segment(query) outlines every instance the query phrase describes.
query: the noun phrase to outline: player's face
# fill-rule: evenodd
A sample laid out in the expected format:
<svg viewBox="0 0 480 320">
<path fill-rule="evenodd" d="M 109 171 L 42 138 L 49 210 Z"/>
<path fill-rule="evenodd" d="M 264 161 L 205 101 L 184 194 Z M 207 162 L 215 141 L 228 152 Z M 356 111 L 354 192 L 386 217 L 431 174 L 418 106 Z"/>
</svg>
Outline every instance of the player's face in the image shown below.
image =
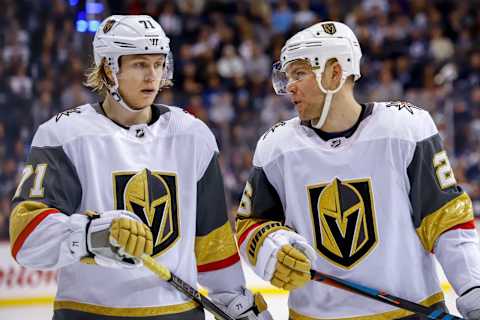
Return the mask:
<svg viewBox="0 0 480 320">
<path fill-rule="evenodd" d="M 154 101 L 158 92 L 164 70 L 165 60 L 165 56 L 161 54 L 152 54 L 150 55 L 127 55 L 121 57 L 121 62 L 120 71 L 117 75 L 120 93 L 126 103 L 134 109 L 142 109 L 151 105 Z"/>
<path fill-rule="evenodd" d="M 287 65 L 286 70 L 287 79 L 288 79 L 287 91 L 293 104 L 294 104 L 299 116 L 302 121 L 307 121 L 316 119 L 320 117 L 322 107 L 325 96 L 318 86 L 315 75 L 310 64 L 304 61 L 294 61 Z"/>
</svg>

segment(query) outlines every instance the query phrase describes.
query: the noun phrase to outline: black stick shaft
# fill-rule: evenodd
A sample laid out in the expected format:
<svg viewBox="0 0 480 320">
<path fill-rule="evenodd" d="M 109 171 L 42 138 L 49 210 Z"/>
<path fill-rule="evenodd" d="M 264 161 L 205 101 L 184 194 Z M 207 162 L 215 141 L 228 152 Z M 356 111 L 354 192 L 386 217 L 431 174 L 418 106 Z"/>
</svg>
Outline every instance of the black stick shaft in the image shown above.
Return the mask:
<svg viewBox="0 0 480 320">
<path fill-rule="evenodd" d="M 142 261 L 143 259 L 144 266 L 154 273 L 158 275 L 160 278 L 169 283 L 179 291 L 183 293 L 187 296 L 191 298 L 196 302 L 200 304 L 204 309 L 210 312 L 222 320 L 234 320 L 236 319 L 229 315 L 212 302 L 212 301 L 202 294 L 197 290 L 171 272 L 165 267 L 149 256 L 145 254 L 141 256 Z"/>
<path fill-rule="evenodd" d="M 186 295 L 191 298 L 198 303 L 203 306 L 203 308 L 207 310 L 213 314 L 221 319 L 226 320 L 236 320 L 226 313 L 205 296 L 185 282 L 172 273 L 171 274 L 171 279 L 167 281 L 178 290 Z"/>
<path fill-rule="evenodd" d="M 417 314 L 425 316 L 429 319 L 441 319 L 445 320 L 456 319 L 464 319 L 445 312 L 441 309 L 430 308 L 414 302 L 400 298 L 376 289 L 371 288 L 346 280 L 333 276 L 319 272 L 320 271 L 311 270 L 312 280 L 318 281 L 326 284 L 332 286 L 352 292 L 393 306 L 407 310 Z"/>
</svg>

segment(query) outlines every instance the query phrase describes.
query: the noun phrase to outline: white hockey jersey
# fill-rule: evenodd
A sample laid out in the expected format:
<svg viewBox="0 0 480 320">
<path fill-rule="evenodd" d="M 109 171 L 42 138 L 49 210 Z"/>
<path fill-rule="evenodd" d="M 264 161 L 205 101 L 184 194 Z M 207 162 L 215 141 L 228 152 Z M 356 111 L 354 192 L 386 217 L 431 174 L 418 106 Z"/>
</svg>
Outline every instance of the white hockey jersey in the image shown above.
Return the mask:
<svg viewBox="0 0 480 320">
<path fill-rule="evenodd" d="M 202 122 L 178 108 L 160 105 L 151 106 L 156 119 L 152 124 L 135 125 L 129 128 L 122 127 L 105 116 L 99 104 L 91 105 L 87 104 L 61 113 L 38 128 L 34 138 L 28 162 L 14 198 L 14 208 L 11 218 L 10 231 L 13 257 L 23 265 L 35 268 L 59 268 L 58 289 L 56 298 L 54 319 L 109 319 L 116 316 L 146 319 L 203 319 L 203 312 L 200 307 L 144 267 L 130 270 L 106 268 L 77 261 L 62 242 L 69 234 L 68 215 L 89 210 L 101 212 L 116 209 L 126 209 L 138 215 L 151 229 L 154 239 L 153 257 L 195 288 L 198 280 L 212 292 L 220 290 L 235 290 L 244 285 L 237 249 L 227 214 L 222 180 L 218 160 L 218 150 L 214 136 Z"/>
<path fill-rule="evenodd" d="M 444 232 L 455 227 L 474 228 L 472 206 L 469 197 L 458 187 L 435 125 L 427 112 L 407 103 L 377 103 L 364 106 L 361 120 L 352 136 L 322 140 L 312 127 L 296 118 L 275 125 L 260 138 L 253 160 L 254 167 L 248 182 L 238 211 L 237 230 L 241 254 L 251 265 L 255 265 L 257 253 L 266 235 L 284 225 L 302 235 L 316 250 L 318 258 L 312 267 L 317 270 L 429 306 L 443 302 L 443 297 L 435 270 L 433 251 L 436 239 Z M 291 291 L 289 297 L 290 319 L 394 319 L 409 316 L 408 312 L 310 280 L 304 287 Z"/>
</svg>

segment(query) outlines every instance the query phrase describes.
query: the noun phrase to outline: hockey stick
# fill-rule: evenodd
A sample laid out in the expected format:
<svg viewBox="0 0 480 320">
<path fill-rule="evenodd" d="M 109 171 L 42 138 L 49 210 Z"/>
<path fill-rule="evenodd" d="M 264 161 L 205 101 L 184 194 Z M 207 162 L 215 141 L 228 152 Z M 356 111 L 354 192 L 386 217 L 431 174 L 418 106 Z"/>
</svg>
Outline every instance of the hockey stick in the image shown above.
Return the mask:
<svg viewBox="0 0 480 320">
<path fill-rule="evenodd" d="M 209 299 L 204 295 L 184 281 L 171 272 L 164 266 L 160 264 L 155 260 L 149 256 L 144 254 L 141 258 L 146 268 L 147 268 L 151 271 L 157 275 L 163 280 L 169 283 L 178 290 L 194 300 L 195 302 L 199 303 L 202 307 L 210 312 L 217 317 L 223 320 L 235 320 L 235 319 L 222 310 Z"/>
<path fill-rule="evenodd" d="M 465 319 L 445 312 L 441 309 L 436 309 L 424 306 L 420 304 L 394 296 L 384 292 L 361 285 L 357 283 L 342 279 L 331 275 L 325 274 L 315 270 L 311 270 L 312 281 L 313 280 L 335 287 L 342 289 L 379 301 L 426 317 L 429 319 L 442 319 L 446 320 L 453 319 Z"/>
</svg>

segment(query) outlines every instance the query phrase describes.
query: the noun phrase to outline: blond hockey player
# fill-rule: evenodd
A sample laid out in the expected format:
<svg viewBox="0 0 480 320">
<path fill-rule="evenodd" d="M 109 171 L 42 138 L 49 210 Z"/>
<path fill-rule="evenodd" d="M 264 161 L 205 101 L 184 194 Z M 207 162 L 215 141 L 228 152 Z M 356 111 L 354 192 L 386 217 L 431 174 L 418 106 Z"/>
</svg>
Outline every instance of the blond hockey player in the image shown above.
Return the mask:
<svg viewBox="0 0 480 320">
<path fill-rule="evenodd" d="M 233 234 L 227 218 L 223 184 L 218 159 L 218 150 L 214 136 L 201 121 L 175 107 L 153 104 L 158 92 L 171 81 L 173 64 L 168 39 L 159 24 L 149 16 L 110 16 L 101 23 L 92 43 L 96 68 L 89 73 L 87 84 L 103 94 L 103 102 L 84 105 L 62 112 L 39 127 L 34 137 L 28 161 L 13 200 L 14 206 L 10 221 L 12 253 L 17 262 L 27 267 L 42 269 L 58 269 L 58 289 L 54 305 L 54 320 L 90 320 L 141 319 L 145 320 L 204 319 L 204 311 L 194 302 L 142 266 L 141 255 L 150 255 L 192 286 L 197 287 L 197 281 L 207 288 L 213 301 L 236 319 L 270 319 L 262 300 L 245 289 L 245 283 Z"/>
</svg>

